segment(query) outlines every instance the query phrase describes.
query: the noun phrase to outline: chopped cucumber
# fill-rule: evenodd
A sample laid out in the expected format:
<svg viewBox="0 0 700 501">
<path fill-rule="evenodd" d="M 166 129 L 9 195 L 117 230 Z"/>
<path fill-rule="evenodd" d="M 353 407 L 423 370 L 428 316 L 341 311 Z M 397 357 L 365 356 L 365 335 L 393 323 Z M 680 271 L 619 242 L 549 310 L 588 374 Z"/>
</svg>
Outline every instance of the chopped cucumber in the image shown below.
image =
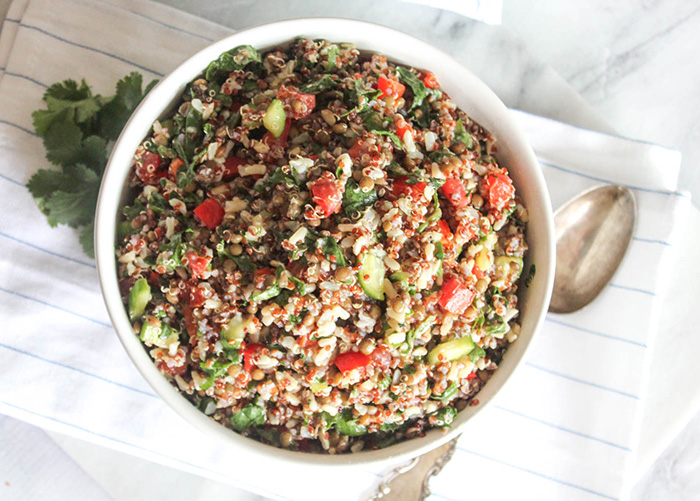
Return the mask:
<svg viewBox="0 0 700 501">
<path fill-rule="evenodd" d="M 402 282 L 407 280 L 410 276 L 411 275 L 407 272 L 400 271 L 394 273 L 390 276 L 390 280 L 396 282 Z"/>
<path fill-rule="evenodd" d="M 456 339 L 439 344 L 428 353 L 427 360 L 431 365 L 435 365 L 443 361 L 452 361 L 457 360 L 467 355 L 471 352 L 475 345 L 470 336 L 467 336 L 462 338 Z M 440 355 L 443 355 L 442 361 Z"/>
<path fill-rule="evenodd" d="M 279 138 L 282 134 L 285 128 L 286 114 L 282 102 L 277 99 L 272 101 L 267 109 L 263 118 L 263 124 L 268 131 L 276 138 Z"/>
<path fill-rule="evenodd" d="M 179 341 L 179 333 L 168 325 L 162 322 L 158 319 L 152 316 L 145 316 L 140 335 L 140 339 L 147 345 L 156 346 L 162 348 L 168 348 Z"/>
<path fill-rule="evenodd" d="M 383 260 L 375 254 L 367 253 L 362 260 L 359 272 L 359 282 L 365 293 L 371 298 L 378 300 L 384 300 L 384 288 L 385 268 Z"/>
<path fill-rule="evenodd" d="M 329 387 L 328 383 L 324 381 L 312 381 L 310 384 L 310 388 L 313 393 L 316 394 L 324 390 Z"/>
<path fill-rule="evenodd" d="M 152 299 L 150 287 L 145 277 L 137 280 L 131 288 L 128 298 L 128 313 L 131 321 L 135 321 L 142 316 L 148 303 Z"/>
<path fill-rule="evenodd" d="M 495 276 L 494 285 L 498 286 L 505 285 L 510 285 L 516 282 L 522 273 L 523 267 L 523 259 L 515 256 L 498 256 L 494 258 L 495 271 Z M 515 265 L 515 269 L 513 269 L 513 264 Z"/>
<path fill-rule="evenodd" d="M 250 319 L 245 319 L 238 317 L 230 320 L 228 324 L 221 331 L 222 344 L 226 344 L 225 348 L 238 348 L 245 336 L 247 328 L 249 328 L 252 323 Z"/>
</svg>

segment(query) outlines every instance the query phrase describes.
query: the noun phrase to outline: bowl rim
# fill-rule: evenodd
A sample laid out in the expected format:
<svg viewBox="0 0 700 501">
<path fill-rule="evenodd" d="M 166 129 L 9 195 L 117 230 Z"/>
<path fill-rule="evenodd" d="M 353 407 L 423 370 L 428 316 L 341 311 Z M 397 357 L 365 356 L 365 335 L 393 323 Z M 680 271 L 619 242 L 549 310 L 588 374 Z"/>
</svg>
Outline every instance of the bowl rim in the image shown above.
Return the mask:
<svg viewBox="0 0 700 501">
<path fill-rule="evenodd" d="M 407 460 L 440 446 L 463 432 L 468 422 L 487 407 L 522 365 L 526 355 L 544 320 L 554 281 L 554 231 L 551 204 L 544 178 L 531 147 L 509 111 L 492 90 L 469 70 L 443 51 L 412 35 L 378 24 L 350 19 L 326 17 L 306 17 L 266 23 L 244 29 L 211 44 L 195 53 L 162 79 L 138 106 L 123 129 L 112 150 L 100 188 L 95 219 L 95 254 L 101 291 L 112 323 L 123 346 L 136 368 L 165 403 L 195 428 L 221 442 L 266 460 L 273 456 L 282 461 L 318 466 L 365 465 Z M 428 53 L 435 66 L 404 63 L 417 67 L 425 67 L 438 74 L 437 67 L 448 68 L 460 76 L 460 85 L 465 85 L 487 103 L 469 104 L 479 110 L 484 106 L 492 110 L 494 120 L 501 121 L 508 130 L 508 145 L 515 148 L 527 171 L 528 183 L 532 183 L 540 205 L 541 219 L 537 222 L 542 233 L 541 253 L 545 255 L 543 267 L 539 262 L 537 269 L 540 307 L 536 313 L 527 343 L 512 368 L 488 398 L 475 407 L 461 411 L 449 431 L 431 429 L 425 436 L 404 441 L 384 449 L 337 455 L 307 453 L 277 448 L 238 434 L 216 422 L 195 407 L 162 376 L 133 330 L 122 302 L 116 272 L 115 231 L 122 193 L 134 151 L 152 124 L 168 107 L 174 98 L 165 98 L 176 89 L 180 90 L 222 52 L 239 45 L 247 44 L 263 50 L 299 36 L 337 40 L 350 38 L 361 50 L 368 35 L 389 37 L 393 46 L 401 46 L 402 58 L 419 60 L 424 58 L 407 54 L 406 46 L 417 54 Z M 405 62 L 385 49 L 368 49 L 387 55 L 392 61 Z M 473 110 L 458 103 L 471 117 Z M 261 37 L 269 42 L 260 44 L 254 41 Z M 482 125 L 488 120 L 476 119 Z"/>
</svg>

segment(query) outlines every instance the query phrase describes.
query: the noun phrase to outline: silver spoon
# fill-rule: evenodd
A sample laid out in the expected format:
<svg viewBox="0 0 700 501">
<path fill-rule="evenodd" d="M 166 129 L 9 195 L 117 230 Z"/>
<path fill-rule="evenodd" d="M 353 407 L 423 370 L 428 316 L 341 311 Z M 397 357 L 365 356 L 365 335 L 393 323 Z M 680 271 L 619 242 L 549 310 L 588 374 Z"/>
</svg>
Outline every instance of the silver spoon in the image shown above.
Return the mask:
<svg viewBox="0 0 700 501">
<path fill-rule="evenodd" d="M 569 313 L 579 310 L 593 301 L 608 283 L 619 266 L 632 238 L 636 219 L 636 204 L 632 191 L 622 186 L 606 185 L 585 191 L 558 209 L 554 215 L 556 234 L 556 264 L 555 281 L 549 311 L 556 313 Z M 422 501 L 430 495 L 429 482 L 452 457 L 457 443 L 455 439 L 391 471 L 384 476 L 376 492 L 368 501 L 384 500 L 389 501 Z"/>
</svg>

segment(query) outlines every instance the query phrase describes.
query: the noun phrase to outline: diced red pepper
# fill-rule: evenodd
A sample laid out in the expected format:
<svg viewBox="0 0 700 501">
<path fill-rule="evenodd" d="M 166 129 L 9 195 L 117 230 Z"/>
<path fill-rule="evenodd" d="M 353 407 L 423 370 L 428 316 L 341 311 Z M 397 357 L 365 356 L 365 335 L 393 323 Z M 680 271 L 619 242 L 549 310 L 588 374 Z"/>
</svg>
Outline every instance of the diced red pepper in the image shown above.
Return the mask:
<svg viewBox="0 0 700 501">
<path fill-rule="evenodd" d="M 412 127 L 408 124 L 402 116 L 397 115 L 394 121 L 397 132 L 397 134 L 401 140 L 403 140 L 404 134 L 408 131 L 413 131 Z"/>
<path fill-rule="evenodd" d="M 457 178 L 448 178 L 444 184 L 440 189 L 441 193 L 452 203 L 455 208 L 459 209 L 467 205 L 469 201 L 463 182 Z"/>
<path fill-rule="evenodd" d="M 211 261 L 211 257 L 207 256 L 201 256 L 194 251 L 190 250 L 184 254 L 182 259 L 185 264 L 189 267 L 194 278 L 202 278 L 204 272 Z"/>
<path fill-rule="evenodd" d="M 466 380 L 470 380 L 475 378 L 476 377 L 477 377 L 476 373 L 472 372 L 473 373 L 468 374 L 466 378 L 468 379 Z"/>
<path fill-rule="evenodd" d="M 397 100 L 402 96 L 405 90 L 405 86 L 398 81 L 386 78 L 384 75 L 380 75 L 378 81 L 378 89 L 381 91 L 380 98 L 387 96 L 390 96 Z"/>
<path fill-rule="evenodd" d="M 334 175 L 327 171 L 322 177 L 308 184 L 312 199 L 317 205 L 326 218 L 327 217 L 340 211 L 342 203 L 342 194 L 338 188 Z"/>
<path fill-rule="evenodd" d="M 255 365 L 253 360 L 253 356 L 259 353 L 264 347 L 262 344 L 256 343 L 246 343 L 242 351 L 243 355 L 244 363 L 244 368 L 249 374 Z"/>
<path fill-rule="evenodd" d="M 290 111 L 292 119 L 299 119 L 310 115 L 315 107 L 316 101 L 315 95 L 301 92 L 293 86 L 285 87 L 287 86 L 281 85 L 277 92 L 277 97 L 285 106 L 285 111 Z"/>
<path fill-rule="evenodd" d="M 179 168 L 185 164 L 184 160 L 178 157 L 172 160 L 168 169 L 168 173 L 171 180 L 175 182 L 177 181 L 177 175 Z"/>
<path fill-rule="evenodd" d="M 189 285 L 187 292 L 187 303 L 190 307 L 194 308 L 201 307 L 205 303 L 206 299 L 204 295 L 204 289 L 200 288 L 195 285 Z"/>
<path fill-rule="evenodd" d="M 455 314 L 462 314 L 471 304 L 475 296 L 475 292 L 465 286 L 458 278 L 452 277 L 447 280 L 442 285 L 438 302 L 445 310 Z"/>
<path fill-rule="evenodd" d="M 152 185 L 157 183 L 160 178 L 167 174 L 166 172 L 160 170 L 162 162 L 161 156 L 157 153 L 147 150 L 143 152 L 140 158 L 136 163 L 135 171 L 138 177 L 146 184 Z"/>
<path fill-rule="evenodd" d="M 440 232 L 441 233 L 443 237 L 442 241 L 451 241 L 453 237 L 453 234 L 448 224 L 445 220 L 441 219 L 436 223 Z"/>
<path fill-rule="evenodd" d="M 488 194 L 488 199 L 491 207 L 497 210 L 502 210 L 507 202 L 513 198 L 515 191 L 510 178 L 505 172 L 498 172 L 498 173 L 487 176 L 484 184 Z"/>
<path fill-rule="evenodd" d="M 236 178 L 240 175 L 239 166 L 247 164 L 246 160 L 236 156 L 231 156 L 226 159 L 224 163 L 223 180 L 228 180 Z"/>
<path fill-rule="evenodd" d="M 392 192 L 396 197 L 406 194 L 410 195 L 414 200 L 418 200 L 422 196 L 424 196 L 424 191 L 427 186 L 425 182 L 420 181 L 415 184 L 407 184 L 408 176 L 399 176 L 394 180 Z"/>
<path fill-rule="evenodd" d="M 223 220 L 224 210 L 219 203 L 219 202 L 212 198 L 209 198 L 202 203 L 198 207 L 194 209 L 194 213 L 198 216 L 200 220 L 208 229 L 213 230 L 217 228 Z"/>
<path fill-rule="evenodd" d="M 335 360 L 335 364 L 342 373 L 344 373 L 357 368 L 361 368 L 367 366 L 371 361 L 369 356 L 360 352 L 348 351 L 337 356 Z"/>
<path fill-rule="evenodd" d="M 261 276 L 273 274 L 276 273 L 274 269 L 270 267 L 259 267 L 261 268 L 256 268 L 253 273 L 255 279 Z"/>
<path fill-rule="evenodd" d="M 425 86 L 429 88 L 435 88 L 439 87 L 439 84 L 435 76 L 430 72 L 426 72 L 422 78 L 422 80 Z"/>
</svg>

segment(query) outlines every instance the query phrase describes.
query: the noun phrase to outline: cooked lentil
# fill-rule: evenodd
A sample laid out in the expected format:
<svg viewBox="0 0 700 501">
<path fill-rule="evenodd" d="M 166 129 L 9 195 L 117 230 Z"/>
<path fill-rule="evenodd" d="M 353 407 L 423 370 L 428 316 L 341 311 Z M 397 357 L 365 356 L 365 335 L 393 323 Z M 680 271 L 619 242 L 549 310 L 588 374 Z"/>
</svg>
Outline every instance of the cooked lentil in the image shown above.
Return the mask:
<svg viewBox="0 0 700 501">
<path fill-rule="evenodd" d="M 272 445 L 301 451 L 339 453 L 379 448 L 423 434 L 432 427 L 448 427 L 459 410 L 478 403 L 475 397 L 519 333 L 517 284 L 527 246 L 524 236 L 527 215 L 504 168 L 497 164 L 495 138 L 456 106 L 427 71 L 397 66 L 380 54 L 362 53 L 350 44 L 300 39 L 261 54 L 248 45 L 226 52 L 186 89 L 174 113 L 153 125 L 153 132 L 135 152 L 129 183 L 132 201 L 124 208 L 117 250 L 120 284 L 132 323 L 159 370 L 198 408 L 226 427 Z"/>
</svg>

